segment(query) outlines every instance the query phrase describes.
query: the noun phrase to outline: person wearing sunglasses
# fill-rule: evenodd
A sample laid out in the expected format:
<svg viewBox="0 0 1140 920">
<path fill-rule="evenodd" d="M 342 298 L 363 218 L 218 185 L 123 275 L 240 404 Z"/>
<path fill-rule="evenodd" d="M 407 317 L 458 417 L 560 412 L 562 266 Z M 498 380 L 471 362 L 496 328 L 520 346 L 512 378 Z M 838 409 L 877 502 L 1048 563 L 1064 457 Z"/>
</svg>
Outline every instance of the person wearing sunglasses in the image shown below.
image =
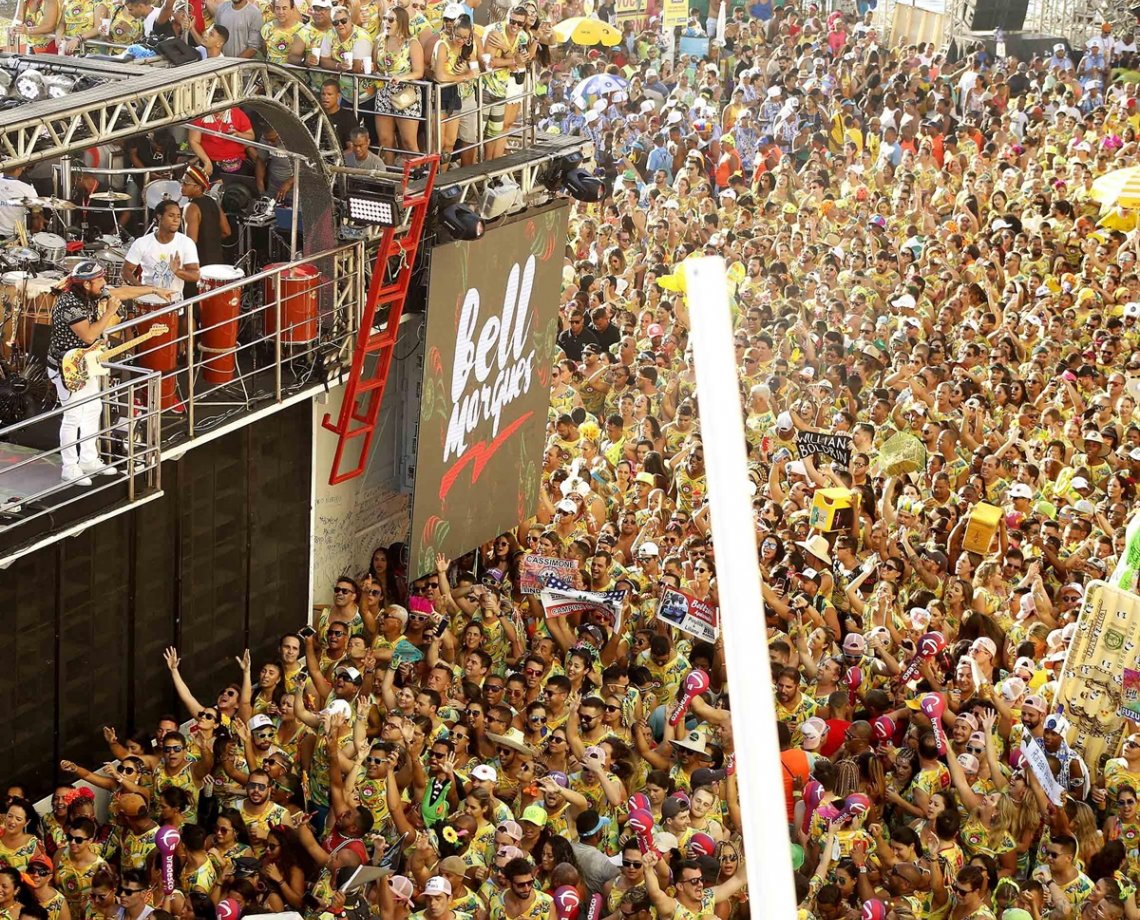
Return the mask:
<svg viewBox="0 0 1140 920">
<path fill-rule="evenodd" d="M 527 11 L 525 6 L 517 5 L 510 8 L 505 19 L 492 24 L 485 30 L 483 38 L 485 51 L 483 55 L 485 102 L 490 104 L 486 119 L 484 160 L 490 160 L 502 156 L 506 151 L 507 138 L 503 135 L 509 134 L 518 115 L 520 103 L 507 101 L 509 96 L 519 94 L 523 88 L 523 74 L 535 51 L 529 35 L 525 30 L 527 23 Z"/>
<path fill-rule="evenodd" d="M 322 69 L 340 73 L 339 84 L 343 107 L 358 113 L 358 103 L 371 102 L 376 85 L 370 80 L 355 81 L 351 74 L 363 74 L 370 71 L 373 58 L 373 42 L 366 31 L 353 23 L 350 11 L 347 7 L 339 5 L 333 8 L 331 16 L 332 30 L 323 38 L 320 50 L 320 65 Z"/>
<path fill-rule="evenodd" d="M 188 823 L 196 823 L 198 797 L 206 776 L 210 774 L 214 766 L 213 740 L 215 732 L 204 722 L 197 733 L 198 756 L 192 759 L 188 754 L 188 740 L 180 733 L 171 733 L 165 736 L 160 744 L 162 757 L 154 773 L 154 791 L 157 796 L 165 789 L 173 787 L 183 790 L 189 796 L 190 806 L 184 814 L 184 820 Z"/>
<path fill-rule="evenodd" d="M 675 862 L 672 867 L 675 889 L 672 898 L 663 890 L 657 876 L 656 868 L 660 858 L 655 852 L 651 851 L 643 855 L 645 888 L 659 918 L 708 916 L 716 904 L 726 901 L 746 886 L 746 874 L 742 868 L 726 881 L 714 887 L 706 887 L 701 866 L 697 861 L 686 859 Z"/>
<path fill-rule="evenodd" d="M 73 917 L 81 917 L 86 903 L 90 896 L 93 880 L 97 873 L 108 868 L 106 861 L 99 855 L 94 842 L 97 832 L 96 822 L 88 818 L 78 818 L 71 821 L 65 829 L 65 844 L 58 852 L 54 879 L 63 893 Z"/>
</svg>

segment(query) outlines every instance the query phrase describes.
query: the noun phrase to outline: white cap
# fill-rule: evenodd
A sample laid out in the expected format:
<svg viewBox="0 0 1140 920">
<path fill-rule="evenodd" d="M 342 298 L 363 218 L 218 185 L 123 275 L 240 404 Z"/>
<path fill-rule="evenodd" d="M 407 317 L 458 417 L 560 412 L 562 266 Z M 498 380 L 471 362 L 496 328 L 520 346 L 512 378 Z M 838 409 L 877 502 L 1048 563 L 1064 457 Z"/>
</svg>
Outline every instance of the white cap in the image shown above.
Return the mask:
<svg viewBox="0 0 1140 920">
<path fill-rule="evenodd" d="M 800 724 L 799 729 L 802 739 L 801 748 L 806 751 L 813 751 L 818 749 L 822 742 L 823 734 L 818 725 L 813 723 L 820 721 L 813 719 Z"/>
<path fill-rule="evenodd" d="M 449 897 L 452 895 L 452 887 L 449 881 L 445 877 L 439 876 L 434 876 L 428 880 L 422 893 L 426 896 L 430 896 L 445 895 Z"/>
<path fill-rule="evenodd" d="M 260 713 L 253 716 L 248 723 L 248 729 L 253 732 L 265 727 L 274 727 L 273 721 L 267 714 Z"/>
<path fill-rule="evenodd" d="M 904 293 L 890 302 L 891 305 L 902 309 L 914 309 L 916 306 L 916 301 L 914 297 L 908 293 Z"/>
<path fill-rule="evenodd" d="M 1129 302 L 1124 305 L 1123 314 L 1126 317 L 1133 318 L 1140 317 L 1140 302 Z"/>
<path fill-rule="evenodd" d="M 351 717 L 352 711 L 351 705 L 347 700 L 337 699 L 332 702 L 325 709 L 321 710 L 321 715 L 326 715 L 332 717 L 340 715 L 347 719 Z"/>
<path fill-rule="evenodd" d="M 980 765 L 977 757 L 969 753 L 963 753 L 957 756 L 957 761 L 965 772 L 970 773 L 977 773 L 979 769 Z"/>
<path fill-rule="evenodd" d="M 653 112 L 656 107 L 654 101 L 649 99 L 644 99 L 640 105 L 640 112 L 645 114 Z"/>
<path fill-rule="evenodd" d="M 1021 483 L 1016 483 L 1010 487 L 1008 495 L 1012 498 L 1032 499 L 1033 491 L 1027 484 Z"/>
<path fill-rule="evenodd" d="M 781 93 L 781 89 L 778 85 L 769 87 L 767 91 L 767 95 L 772 98 L 780 97 Z"/>
<path fill-rule="evenodd" d="M 660 556 L 660 550 L 656 543 L 648 541 L 641 544 L 638 550 L 639 555 L 654 557 Z"/>
<path fill-rule="evenodd" d="M 469 775 L 474 779 L 482 781 L 497 782 L 497 771 L 489 765 L 485 764 L 481 764 L 473 769 Z"/>
<path fill-rule="evenodd" d="M 448 2 L 445 7 L 442 14 L 442 18 L 447 20 L 460 18 L 464 13 L 464 9 L 462 5 L 456 2 Z"/>
</svg>

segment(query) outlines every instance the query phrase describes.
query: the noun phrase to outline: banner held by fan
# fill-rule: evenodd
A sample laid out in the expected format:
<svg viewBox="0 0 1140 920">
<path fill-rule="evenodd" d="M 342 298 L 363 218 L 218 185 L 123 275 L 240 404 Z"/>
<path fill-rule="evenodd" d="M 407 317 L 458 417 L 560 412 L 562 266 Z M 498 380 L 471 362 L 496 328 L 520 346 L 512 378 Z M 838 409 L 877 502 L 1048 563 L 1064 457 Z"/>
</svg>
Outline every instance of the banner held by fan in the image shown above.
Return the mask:
<svg viewBox="0 0 1140 920">
<path fill-rule="evenodd" d="M 596 612 L 602 614 L 613 631 L 620 631 L 622 627 L 625 592 L 620 590 L 595 592 L 577 589 L 555 577 L 549 577 L 540 595 L 541 602 L 545 616 L 549 618 L 555 618 L 590 612 Z"/>
</svg>

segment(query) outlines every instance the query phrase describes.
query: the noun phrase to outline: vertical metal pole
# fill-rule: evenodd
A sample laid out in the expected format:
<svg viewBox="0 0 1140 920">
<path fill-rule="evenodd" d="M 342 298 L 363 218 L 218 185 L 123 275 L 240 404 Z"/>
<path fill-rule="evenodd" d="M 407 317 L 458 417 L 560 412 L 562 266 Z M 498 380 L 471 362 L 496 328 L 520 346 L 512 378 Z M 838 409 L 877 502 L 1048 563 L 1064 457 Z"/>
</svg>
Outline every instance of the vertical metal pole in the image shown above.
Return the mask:
<svg viewBox="0 0 1140 920">
<path fill-rule="evenodd" d="M 162 484 L 161 429 L 161 412 L 155 410 L 155 406 L 160 406 L 161 394 L 161 379 L 156 375 L 150 378 L 148 382 L 148 395 L 146 407 L 148 427 L 147 434 L 148 451 L 153 451 L 153 485 L 156 490 L 161 490 Z"/>
<path fill-rule="evenodd" d="M 187 409 L 189 435 L 193 438 L 195 431 L 195 388 L 194 359 L 195 337 L 194 314 L 193 306 L 186 311 L 184 306 L 187 328 L 187 369 L 188 377 L 187 390 L 188 411 Z"/>
<path fill-rule="evenodd" d="M 275 294 L 273 307 L 275 315 L 275 334 L 274 338 L 275 360 L 275 398 L 278 404 L 281 400 L 282 380 L 282 335 L 281 268 L 274 274 L 274 288 Z M 294 229 L 296 223 L 294 218 Z"/>
<path fill-rule="evenodd" d="M 292 158 L 293 166 L 292 212 L 290 243 L 290 261 L 297 260 L 297 231 L 299 216 L 299 158 Z"/>
<path fill-rule="evenodd" d="M 127 466 L 128 488 L 128 500 L 134 503 L 136 495 L 134 460 L 133 414 L 135 402 L 135 383 L 133 378 L 128 385 L 127 396 L 127 409 L 126 416 L 125 437 L 127 444 Z"/>
</svg>

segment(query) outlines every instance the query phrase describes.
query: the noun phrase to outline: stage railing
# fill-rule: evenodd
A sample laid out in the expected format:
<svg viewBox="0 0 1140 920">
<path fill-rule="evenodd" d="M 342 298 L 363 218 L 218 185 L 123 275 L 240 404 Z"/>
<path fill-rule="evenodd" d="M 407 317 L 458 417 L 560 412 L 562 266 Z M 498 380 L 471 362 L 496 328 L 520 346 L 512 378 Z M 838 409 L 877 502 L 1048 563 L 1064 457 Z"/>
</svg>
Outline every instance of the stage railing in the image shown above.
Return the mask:
<svg viewBox="0 0 1140 920">
<path fill-rule="evenodd" d="M 145 343 L 134 351 L 133 362 L 159 371 L 164 443 L 195 438 L 237 415 L 269 403 L 279 403 L 308 386 L 323 383 L 349 350 L 357 331 L 364 301 L 371 249 L 363 239 L 295 261 L 271 265 L 255 274 L 219 281 L 229 266 L 202 267 L 215 280 L 199 282 L 199 294 L 167 305 L 154 304 L 145 312 L 136 305 L 112 332 L 127 339 L 139 335 L 155 322 L 164 323 L 177 334 Z"/>
<path fill-rule="evenodd" d="M 79 525 L 122 510 L 161 490 L 161 461 L 172 449 L 185 447 L 228 424 L 241 424 L 241 417 L 291 400 L 309 398 L 314 390 L 334 382 L 349 367 L 375 257 L 376 241 L 359 240 L 298 260 L 272 265 L 247 277 L 210 282 L 195 296 L 171 303 L 126 301 L 119 311 L 124 320 L 106 332 L 109 347 L 143 335 L 158 323 L 168 329 L 134 346 L 127 356 L 107 365 L 111 372 L 99 393 L 68 407 L 98 402 L 103 416 L 97 432 L 82 441 L 96 440 L 100 458 L 116 475 L 96 475 L 88 486 L 61 480 L 62 448 L 83 446 L 77 441 L 57 447 L 63 408 L 56 408 L 0 429 L 5 462 L 0 464 L 0 562 L 53 540 Z"/>
<path fill-rule="evenodd" d="M 131 502 L 161 487 L 159 373 L 118 361 L 106 365 L 119 381 L 103 387 L 100 392 L 69 404 L 68 411 L 99 404 L 101 421 L 96 432 L 48 449 L 35 450 L 20 446 L 35 431 L 42 437 L 57 437 L 65 410 L 61 406 L 0 429 L 0 441 L 8 446 L 8 462 L 0 467 L 0 534 L 12 527 L 40 521 L 53 526 L 72 505 L 90 502 L 91 496 L 103 496 L 95 506 L 125 500 Z M 100 458 L 115 474 L 93 476 L 91 486 L 82 488 L 61 480 L 63 450 L 81 450 L 92 440 L 96 442 Z"/>
</svg>

